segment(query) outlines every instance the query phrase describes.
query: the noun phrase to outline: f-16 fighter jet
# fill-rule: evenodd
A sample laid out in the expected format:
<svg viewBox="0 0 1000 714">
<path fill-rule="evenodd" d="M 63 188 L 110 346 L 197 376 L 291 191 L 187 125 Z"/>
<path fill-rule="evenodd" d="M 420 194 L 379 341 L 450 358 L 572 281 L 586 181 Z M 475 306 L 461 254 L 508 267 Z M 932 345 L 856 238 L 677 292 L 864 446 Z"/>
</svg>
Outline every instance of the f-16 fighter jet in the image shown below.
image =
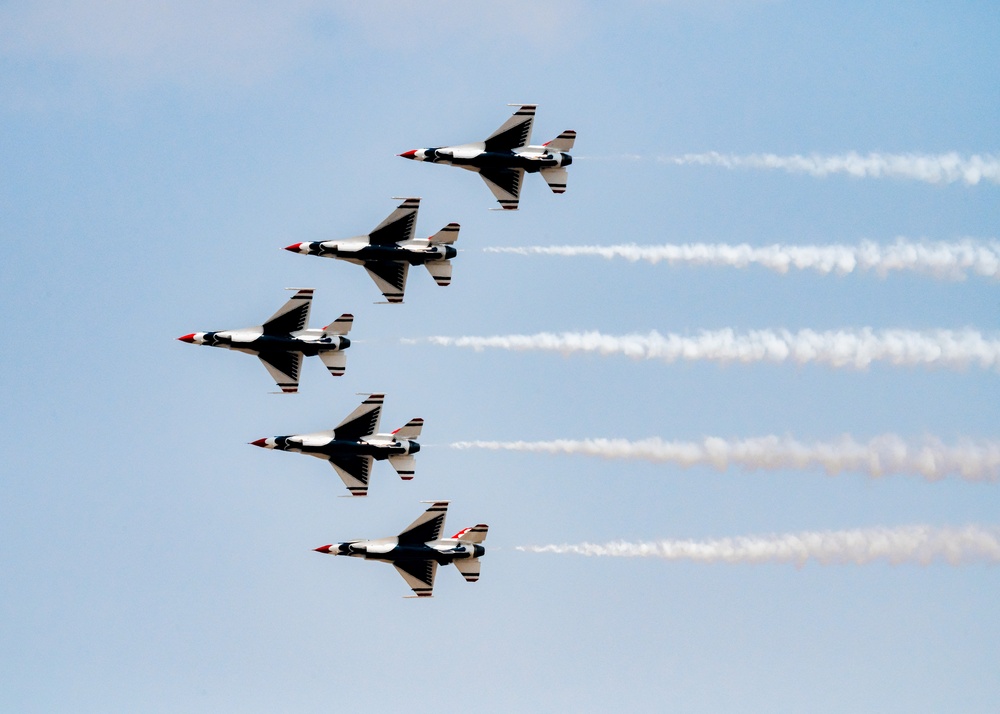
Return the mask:
<svg viewBox="0 0 1000 714">
<path fill-rule="evenodd" d="M 332 323 L 321 329 L 306 329 L 314 290 L 302 288 L 262 325 L 234 330 L 193 333 L 177 338 L 185 342 L 220 347 L 256 355 L 261 360 L 283 393 L 297 393 L 303 355 L 318 355 L 333 376 L 343 376 L 346 366 L 346 356 L 343 351 L 352 344 L 346 336 L 353 324 L 353 314 L 344 314 Z"/>
<path fill-rule="evenodd" d="M 422 418 L 412 419 L 404 426 L 388 434 L 377 434 L 384 394 L 371 394 L 364 402 L 332 430 L 304 434 L 262 438 L 249 443 L 259 447 L 307 454 L 328 461 L 339 475 L 352 496 L 366 496 L 373 460 L 388 460 L 403 480 L 412 480 L 415 470 L 415 454 L 421 449 L 416 440 L 420 435 L 423 424 Z"/>
<path fill-rule="evenodd" d="M 573 148 L 577 132 L 566 130 L 553 140 L 539 146 L 529 145 L 536 105 L 522 105 L 505 123 L 484 141 L 459 145 L 411 150 L 398 155 L 409 159 L 456 166 L 479 173 L 504 210 L 517 210 L 524 172 L 540 173 L 555 194 L 565 193 L 567 182 L 567 168 L 572 162 L 572 158 L 567 152 Z"/>
<path fill-rule="evenodd" d="M 477 582 L 480 572 L 480 558 L 486 553 L 483 544 L 489 528 L 484 523 L 463 529 L 450 538 L 441 538 L 449 501 L 435 501 L 427 510 L 397 536 L 372 540 L 357 540 L 322 546 L 314 550 L 325 554 L 350 556 L 391 562 L 414 592 L 413 597 L 431 597 L 437 566 L 453 563 L 468 582 Z"/>
<path fill-rule="evenodd" d="M 299 243 L 288 246 L 284 250 L 298 253 L 339 259 L 364 266 L 389 303 L 402 303 L 409 265 L 424 265 L 439 286 L 450 285 L 452 273 L 451 259 L 458 254 L 452 244 L 457 240 L 460 227 L 458 223 L 450 223 L 434 235 L 426 239 L 414 239 L 414 233 L 420 198 L 407 198 L 369 234 L 341 240 Z"/>
</svg>

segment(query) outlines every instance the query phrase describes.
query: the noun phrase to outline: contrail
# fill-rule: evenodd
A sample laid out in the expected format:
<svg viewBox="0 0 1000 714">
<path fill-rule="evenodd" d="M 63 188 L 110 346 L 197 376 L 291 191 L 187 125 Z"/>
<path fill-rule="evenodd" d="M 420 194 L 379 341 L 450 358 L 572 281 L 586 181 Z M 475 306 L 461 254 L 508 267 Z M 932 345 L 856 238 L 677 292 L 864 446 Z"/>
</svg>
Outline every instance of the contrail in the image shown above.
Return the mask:
<svg viewBox="0 0 1000 714">
<path fill-rule="evenodd" d="M 583 543 L 577 544 L 518 546 L 518 550 L 528 552 L 623 557 L 651 557 L 674 561 L 690 561 L 706 563 L 791 563 L 801 567 L 811 560 L 824 564 L 866 564 L 882 560 L 891 564 L 915 563 L 927 565 L 935 561 L 943 561 L 952 565 L 1000 562 L 1000 527 L 971 525 L 957 528 L 939 528 L 922 525 L 895 528 L 877 528 L 747 536 L 702 540 L 664 540 L 634 543 L 619 541 L 602 544 Z"/>
<path fill-rule="evenodd" d="M 567 257 L 598 256 L 609 260 L 619 258 L 634 262 L 681 264 L 743 268 L 758 265 L 780 273 L 787 273 L 790 269 L 811 270 L 824 274 L 834 273 L 844 275 L 857 271 L 873 272 L 883 277 L 892 272 L 911 271 L 941 278 L 960 280 L 972 274 L 1000 279 L 1000 241 L 979 241 L 968 239 L 952 242 L 916 242 L 898 237 L 894 243 L 882 244 L 866 241 L 857 244 L 752 246 L 744 244 L 695 243 L 655 245 L 561 246 L 493 247 L 485 248 L 485 252 L 524 255 L 546 255 Z"/>
<path fill-rule="evenodd" d="M 781 169 L 791 173 L 804 173 L 818 177 L 839 173 L 845 173 L 856 177 L 912 179 L 935 184 L 950 184 L 960 181 L 968 185 L 975 185 L 983 181 L 1000 184 L 1000 158 L 991 154 L 978 154 L 963 156 L 955 152 L 940 154 L 892 154 L 870 153 L 863 155 L 853 152 L 837 155 L 793 155 L 783 156 L 769 153 L 743 155 L 725 154 L 714 152 L 690 153 L 678 156 L 658 157 L 659 162 L 681 165 L 700 165 L 719 166 L 731 169 Z"/>
<path fill-rule="evenodd" d="M 952 477 L 967 481 L 994 482 L 1000 480 L 1000 442 L 964 440 L 955 445 L 948 445 L 928 436 L 920 444 L 909 443 L 897 435 L 886 434 L 861 443 L 846 435 L 834 442 L 803 443 L 789 437 L 769 436 L 736 440 L 708 437 L 698 441 L 666 441 L 656 437 L 633 441 L 622 439 L 601 439 L 534 441 L 464 441 L 452 443 L 452 448 L 498 450 L 554 454 L 577 454 L 608 459 L 640 460 L 657 463 L 672 463 L 686 468 L 698 465 L 710 466 L 720 471 L 735 467 L 751 470 L 804 469 L 823 469 L 829 476 L 845 472 L 859 472 L 875 478 L 893 474 L 918 474 L 930 482 Z"/>
<path fill-rule="evenodd" d="M 434 345 L 470 348 L 479 351 L 490 348 L 518 351 L 555 351 L 564 355 L 581 352 L 605 355 L 620 354 L 636 359 L 657 360 L 672 363 L 680 360 L 748 363 L 757 362 L 783 363 L 788 361 L 803 364 L 815 362 L 836 368 L 865 369 L 878 360 L 899 366 L 935 366 L 961 369 L 973 365 L 986 369 L 1000 367 L 1000 339 L 988 338 L 973 329 L 924 331 L 892 330 L 873 331 L 870 327 L 857 330 L 826 331 L 755 330 L 740 334 L 731 329 L 700 332 L 693 336 L 670 333 L 663 335 L 655 331 L 644 334 L 606 335 L 596 331 L 455 337 L 433 336 L 424 339 Z M 423 341 L 403 338 L 404 344 Z"/>
</svg>

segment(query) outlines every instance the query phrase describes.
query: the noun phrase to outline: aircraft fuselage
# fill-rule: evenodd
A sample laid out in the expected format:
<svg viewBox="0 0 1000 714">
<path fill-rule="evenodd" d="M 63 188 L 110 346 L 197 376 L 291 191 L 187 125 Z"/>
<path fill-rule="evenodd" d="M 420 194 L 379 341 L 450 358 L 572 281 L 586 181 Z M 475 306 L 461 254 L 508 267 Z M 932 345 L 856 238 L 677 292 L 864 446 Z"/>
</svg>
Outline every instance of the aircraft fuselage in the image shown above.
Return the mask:
<svg viewBox="0 0 1000 714">
<path fill-rule="evenodd" d="M 415 266 L 441 260 L 449 260 L 457 256 L 457 249 L 450 245 L 433 244 L 420 246 L 394 245 L 372 245 L 347 240 L 304 243 L 297 244 L 296 252 L 357 262 L 405 262 Z"/>
<path fill-rule="evenodd" d="M 529 173 L 535 173 L 545 169 L 569 166 L 573 160 L 570 154 L 563 152 L 552 152 L 541 146 L 531 146 L 509 151 L 500 152 L 465 146 L 430 148 L 417 150 L 410 158 L 431 163 L 441 163 L 478 169 L 522 169 Z"/>
<path fill-rule="evenodd" d="M 406 439 L 400 440 L 389 438 L 368 441 L 364 439 L 358 441 L 331 439 L 326 441 L 306 435 L 290 435 L 273 437 L 265 440 L 263 445 L 277 450 L 290 451 L 311 455 L 328 460 L 339 455 L 349 455 L 370 456 L 377 460 L 384 460 L 396 455 L 415 454 L 421 450 L 418 442 Z"/>
<path fill-rule="evenodd" d="M 353 541 L 337 544 L 329 549 L 330 554 L 364 558 L 365 559 L 389 561 L 414 561 L 435 560 L 441 565 L 446 565 L 458 560 L 482 557 L 485 553 L 485 546 L 459 541 L 452 539 L 444 539 L 427 543 L 407 544 L 399 544 L 397 537 L 365 541 Z"/>
<path fill-rule="evenodd" d="M 232 330 L 225 331 L 194 333 L 184 340 L 194 343 L 257 354 L 285 352 L 300 352 L 306 356 L 315 356 L 323 352 L 341 351 L 350 347 L 350 339 L 341 335 L 326 336 L 321 330 L 304 330 L 292 335 L 272 335 L 264 334 L 259 330 Z"/>
</svg>

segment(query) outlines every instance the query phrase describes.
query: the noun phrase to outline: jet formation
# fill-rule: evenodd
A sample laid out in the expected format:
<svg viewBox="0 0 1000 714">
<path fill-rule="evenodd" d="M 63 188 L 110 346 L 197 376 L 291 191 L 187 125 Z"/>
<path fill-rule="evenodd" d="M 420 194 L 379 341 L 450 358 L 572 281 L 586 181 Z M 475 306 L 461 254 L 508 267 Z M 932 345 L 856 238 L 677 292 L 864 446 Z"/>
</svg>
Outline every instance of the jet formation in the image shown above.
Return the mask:
<svg viewBox="0 0 1000 714">
<path fill-rule="evenodd" d="M 449 538 L 441 538 L 449 501 L 424 502 L 433 504 L 397 536 L 371 540 L 355 540 L 321 546 L 313 550 L 324 554 L 341 555 L 388 562 L 393 565 L 415 594 L 409 597 L 432 597 L 434 582 L 438 565 L 454 564 L 467 582 L 478 581 L 480 570 L 480 559 L 485 553 L 484 541 L 488 532 L 488 525 L 480 524 L 463 529 Z"/>
<path fill-rule="evenodd" d="M 321 329 L 307 329 L 313 293 L 313 288 L 302 288 L 262 325 L 232 330 L 193 333 L 176 338 L 184 342 L 223 348 L 257 355 L 283 393 L 294 393 L 298 391 L 300 373 L 303 356 L 319 356 L 332 376 L 342 376 L 346 368 L 346 356 L 343 352 L 352 342 L 346 337 L 353 323 L 353 314 L 344 314 L 332 323 Z"/>
<path fill-rule="evenodd" d="M 399 206 L 369 234 L 338 240 L 295 243 L 284 248 L 291 252 L 337 259 L 363 265 L 389 303 L 402 303 L 409 265 L 424 265 L 439 286 L 449 286 L 452 276 L 452 259 L 458 255 L 453 245 L 457 239 L 460 227 L 458 223 L 450 223 L 427 239 L 414 239 L 416 221 L 420 198 L 405 198 Z"/>
<path fill-rule="evenodd" d="M 333 429 L 305 434 L 280 436 L 257 439 L 249 444 L 264 448 L 306 454 L 328 461 L 343 481 L 352 496 L 367 496 L 373 460 L 387 460 L 403 480 L 411 480 L 415 472 L 415 455 L 420 449 L 418 441 L 423 425 L 423 418 L 412 419 L 402 427 L 388 434 L 378 433 L 384 394 L 372 394 Z"/>
<path fill-rule="evenodd" d="M 407 151 L 398 155 L 413 160 L 454 166 L 479 173 L 504 210 L 517 210 L 524 173 L 539 173 L 554 193 L 565 193 L 576 132 L 569 129 L 543 145 L 530 144 L 536 105 L 524 103 L 512 116 L 482 142 Z M 389 304 L 403 302 L 409 266 L 424 265 L 439 286 L 450 285 L 460 224 L 450 223 L 428 238 L 414 238 L 420 198 L 407 198 L 368 234 L 336 240 L 295 243 L 284 248 L 290 252 L 337 259 L 362 265 Z M 314 290 L 302 287 L 262 325 L 232 330 L 190 333 L 177 339 L 184 342 L 225 348 L 258 356 L 283 393 L 297 393 L 303 356 L 318 356 L 333 376 L 343 376 L 353 315 L 346 313 L 322 329 L 307 328 Z M 249 443 L 262 448 L 306 454 L 329 462 L 352 496 L 367 496 L 373 461 L 386 459 L 404 481 L 414 477 L 423 419 L 415 418 L 389 434 L 378 432 L 384 395 L 374 392 L 332 430 L 257 439 Z M 431 597 L 438 565 L 454 564 L 467 582 L 478 581 L 488 526 L 483 523 L 463 529 L 449 538 L 442 537 L 449 501 L 424 501 L 432 505 L 397 536 L 370 540 L 353 540 L 315 548 L 320 553 L 391 562 L 418 599 Z"/>
<path fill-rule="evenodd" d="M 527 104 L 520 106 L 508 120 L 484 141 L 450 146 L 409 150 L 397 156 L 413 160 L 455 166 L 479 173 L 503 209 L 514 210 L 518 209 L 519 197 L 524 173 L 540 173 L 555 194 L 565 193 L 567 182 L 567 167 L 573 162 L 569 152 L 573 147 L 577 133 L 572 130 L 564 131 L 551 141 L 541 145 L 531 145 L 530 141 L 536 105 Z"/>
</svg>

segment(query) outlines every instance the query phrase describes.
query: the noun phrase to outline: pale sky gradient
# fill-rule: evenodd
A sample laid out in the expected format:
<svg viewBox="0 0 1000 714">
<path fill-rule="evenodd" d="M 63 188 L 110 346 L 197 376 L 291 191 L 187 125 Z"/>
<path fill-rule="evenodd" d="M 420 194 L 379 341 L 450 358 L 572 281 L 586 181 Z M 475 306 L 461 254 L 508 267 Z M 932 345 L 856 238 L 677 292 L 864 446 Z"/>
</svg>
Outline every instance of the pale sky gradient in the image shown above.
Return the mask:
<svg viewBox="0 0 1000 714">
<path fill-rule="evenodd" d="M 976 335 L 990 345 L 1000 339 L 1000 283 L 992 274 L 942 275 L 912 270 L 839 273 L 484 251 L 487 247 L 662 245 L 892 246 L 901 236 L 926 246 L 1000 240 L 1000 186 L 991 170 L 1000 155 L 1000 16 L 992 3 L 594 2 L 187 2 L 28 1 L 0 6 L 0 234 L 6 248 L 0 283 L 9 323 L 2 334 L 4 475 L 0 482 L 0 710 L 13 712 L 648 711 L 755 713 L 991 714 L 1000 708 L 1000 572 L 988 554 L 1000 520 L 997 479 L 924 478 L 918 466 L 873 478 L 864 467 L 828 474 L 819 463 L 717 466 L 526 449 L 450 448 L 455 442 L 658 441 L 654 443 L 870 444 L 887 435 L 906 444 L 995 445 L 1000 436 L 1000 384 L 995 367 L 930 360 L 837 367 L 829 360 L 632 359 L 617 353 L 457 348 L 426 339 L 548 334 L 647 335 Z M 579 132 L 566 194 L 554 196 L 539 177 L 527 176 L 518 213 L 501 213 L 481 180 L 466 171 L 399 160 L 403 150 L 485 139 L 519 102 L 538 103 L 534 140 Z M 287 298 L 284 287 L 314 287 L 313 326 L 354 313 L 346 376 L 332 379 L 316 358 L 305 360 L 299 396 L 280 396 L 255 358 L 176 342 L 181 334 L 259 324 Z M 360 267 L 281 251 L 289 243 L 354 236 L 371 230 L 396 206 L 393 196 L 422 196 L 417 232 L 425 237 L 452 220 L 462 225 L 452 286 L 439 289 L 422 268 L 411 269 L 405 305 L 386 305 Z M 402 483 L 385 462 L 375 466 L 369 498 L 351 500 L 331 469 L 317 460 L 248 447 L 257 437 L 330 429 L 368 393 L 385 392 L 384 429 L 425 418 L 415 480 Z M 448 534 L 481 521 L 491 526 L 480 581 L 467 585 L 453 568 L 439 570 L 434 599 L 416 602 L 392 567 L 313 553 L 331 541 L 394 535 L 431 499 L 449 499 Z M 894 564 L 891 557 L 743 563 L 579 555 L 581 544 L 749 543 L 781 548 L 825 532 L 865 549 L 873 537 L 948 549 L 956 536 L 985 554 Z"/>
</svg>

